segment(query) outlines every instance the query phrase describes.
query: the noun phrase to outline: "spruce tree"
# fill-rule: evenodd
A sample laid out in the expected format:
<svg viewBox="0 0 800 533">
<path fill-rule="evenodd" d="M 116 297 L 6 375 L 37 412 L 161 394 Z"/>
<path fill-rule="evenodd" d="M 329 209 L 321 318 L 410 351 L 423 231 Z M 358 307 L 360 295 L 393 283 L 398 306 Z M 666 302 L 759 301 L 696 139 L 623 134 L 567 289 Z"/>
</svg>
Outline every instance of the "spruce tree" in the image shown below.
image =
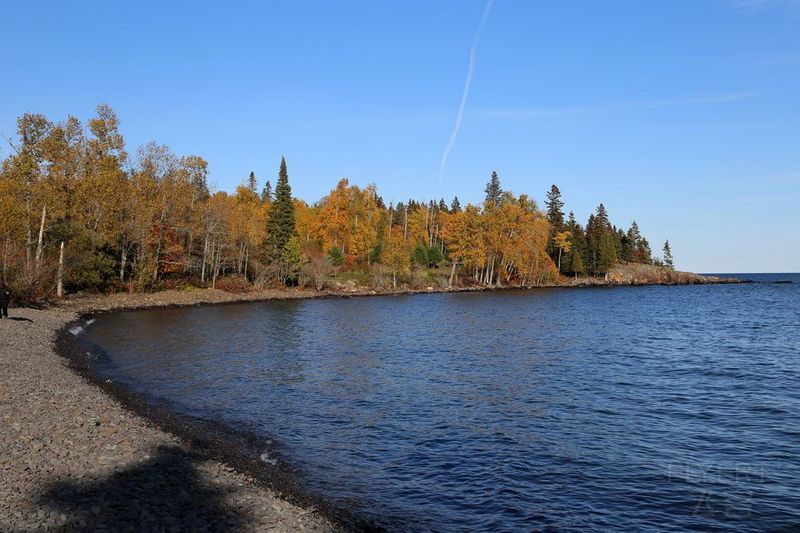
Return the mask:
<svg viewBox="0 0 800 533">
<path fill-rule="evenodd" d="M 597 272 L 601 274 L 607 274 L 616 261 L 616 249 L 614 243 L 614 235 L 609 232 L 601 236 L 597 268 Z"/>
<path fill-rule="evenodd" d="M 266 226 L 266 237 L 265 248 L 267 261 L 278 267 L 282 279 L 285 275 L 286 271 L 283 259 L 287 244 L 295 232 L 295 218 L 294 207 L 285 159 L 282 158 L 277 184 L 275 190 L 275 197 L 270 210 Z"/>
<path fill-rule="evenodd" d="M 252 171 L 251 171 L 248 178 L 248 188 L 253 192 L 257 192 L 257 180 L 254 172 Z"/>
<path fill-rule="evenodd" d="M 670 245 L 668 240 L 666 240 L 663 247 L 663 259 L 664 265 L 671 269 L 675 268 L 674 267 L 673 258 Z"/>
<path fill-rule="evenodd" d="M 641 253 L 641 245 L 642 237 L 638 225 L 634 219 L 626 234 L 623 249 L 622 259 L 626 261 L 641 263 L 644 263 L 645 261 Z"/>
<path fill-rule="evenodd" d="M 443 198 L 441 199 L 440 200 L 438 206 L 438 210 L 444 212 L 449 212 L 447 205 Z"/>
<path fill-rule="evenodd" d="M 586 228 L 586 241 L 588 270 L 593 273 L 606 273 L 600 268 L 601 258 L 601 243 L 604 236 L 608 236 L 610 245 L 616 255 L 615 242 L 615 235 L 614 230 L 610 223 L 607 212 L 602 203 L 598 205 L 595 213 L 590 215 Z"/>
<path fill-rule="evenodd" d="M 272 188 L 271 184 L 269 180 L 267 180 L 261 194 L 261 200 L 264 202 L 272 202 Z"/>
<path fill-rule="evenodd" d="M 547 194 L 545 202 L 547 209 L 547 219 L 550 225 L 546 247 L 546 251 L 554 261 L 560 264 L 561 249 L 555 243 L 556 235 L 563 231 L 565 227 L 563 208 L 564 204 L 561 198 L 561 193 L 557 186 L 553 184 Z"/>
<path fill-rule="evenodd" d="M 561 199 L 561 193 L 558 187 L 554 183 L 546 197 L 545 204 L 547 207 L 547 218 L 554 232 L 562 231 L 564 227 L 564 213 L 563 211 L 564 203 Z"/>
<path fill-rule="evenodd" d="M 611 232 L 613 228 L 612 228 L 607 211 L 603 203 L 600 203 L 597 208 L 595 218 L 599 229 L 602 233 Z"/>
<path fill-rule="evenodd" d="M 639 243 L 637 251 L 637 255 L 640 259 L 643 264 L 652 264 L 653 262 L 652 254 L 650 246 L 648 240 L 645 238 L 643 236 Z"/>
<path fill-rule="evenodd" d="M 502 195 L 503 191 L 501 187 L 499 177 L 496 171 L 493 171 L 489 181 L 486 186 L 485 191 L 486 195 L 485 202 L 488 207 L 493 208 L 498 207 L 502 200 Z"/>
<path fill-rule="evenodd" d="M 450 208 L 451 212 L 456 213 L 461 211 L 461 205 L 459 200 L 457 196 L 455 196 L 452 201 L 451 206 Z"/>
<path fill-rule="evenodd" d="M 584 273 L 584 267 L 582 259 L 582 255 L 579 250 L 575 250 L 572 255 L 572 258 L 570 268 L 571 272 L 574 273 L 576 280 L 578 275 Z"/>
</svg>

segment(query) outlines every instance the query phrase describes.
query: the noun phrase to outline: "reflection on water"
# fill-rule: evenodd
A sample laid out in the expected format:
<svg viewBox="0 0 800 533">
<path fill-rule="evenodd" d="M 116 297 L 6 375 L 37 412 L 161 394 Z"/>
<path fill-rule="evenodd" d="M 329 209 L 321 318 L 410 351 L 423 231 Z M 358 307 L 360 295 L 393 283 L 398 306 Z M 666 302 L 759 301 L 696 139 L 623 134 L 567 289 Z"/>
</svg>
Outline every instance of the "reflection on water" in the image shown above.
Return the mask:
<svg viewBox="0 0 800 533">
<path fill-rule="evenodd" d="M 551 525 L 560 529 L 767 529 L 800 524 L 800 284 L 788 285 L 755 285 L 521 291 L 277 302 L 132 312 L 101 316 L 87 332 L 111 357 L 99 370 L 182 411 L 246 427 L 276 439 L 280 450 L 311 488 L 389 526 L 416 529 L 537 529 Z"/>
</svg>

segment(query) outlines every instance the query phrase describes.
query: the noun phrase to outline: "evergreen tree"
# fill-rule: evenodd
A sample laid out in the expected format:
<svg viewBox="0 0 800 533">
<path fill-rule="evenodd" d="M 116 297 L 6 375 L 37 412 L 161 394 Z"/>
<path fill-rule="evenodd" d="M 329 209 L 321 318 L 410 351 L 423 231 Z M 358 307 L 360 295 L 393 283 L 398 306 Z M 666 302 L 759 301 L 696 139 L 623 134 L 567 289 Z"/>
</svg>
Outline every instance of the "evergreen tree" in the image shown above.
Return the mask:
<svg viewBox="0 0 800 533">
<path fill-rule="evenodd" d="M 459 200 L 457 196 L 455 196 L 452 201 L 450 209 L 451 212 L 456 213 L 460 212 L 461 210 L 461 205 Z"/>
<path fill-rule="evenodd" d="M 670 245 L 668 240 L 666 240 L 663 247 L 663 259 L 664 265 L 671 269 L 675 268 L 674 267 L 673 258 Z"/>
<path fill-rule="evenodd" d="M 574 256 L 577 255 L 583 256 L 579 259 L 582 269 L 581 274 L 585 266 L 585 261 L 584 257 L 586 245 L 585 233 L 582 227 L 577 221 L 573 212 L 571 210 L 566 225 L 566 229 L 570 234 L 570 240 L 572 244 L 570 255 L 566 263 L 570 268 L 575 260 Z"/>
<path fill-rule="evenodd" d="M 261 194 L 261 200 L 264 202 L 272 202 L 272 188 L 271 184 L 269 180 L 267 180 Z"/>
<path fill-rule="evenodd" d="M 299 277 L 303 264 L 303 258 L 300 245 L 300 241 L 296 235 L 292 235 L 284 247 L 281 255 L 281 259 L 283 271 L 283 282 L 287 285 L 293 286 L 298 284 Z"/>
<path fill-rule="evenodd" d="M 636 253 L 638 258 L 641 263 L 646 264 L 652 264 L 653 262 L 652 254 L 650 246 L 648 240 L 645 238 L 643 236 L 639 243 Z"/>
<path fill-rule="evenodd" d="M 572 254 L 572 258 L 570 268 L 571 271 L 574 275 L 577 280 L 578 275 L 584 273 L 584 267 L 582 259 L 582 254 L 577 250 Z"/>
<path fill-rule="evenodd" d="M 585 267 L 589 273 L 597 273 L 597 261 L 599 249 L 599 234 L 594 214 L 590 214 L 587 223 L 585 233 L 586 236 L 584 250 Z"/>
<path fill-rule="evenodd" d="M 614 236 L 611 232 L 605 234 L 601 237 L 598 262 L 597 268 L 597 272 L 601 274 L 607 274 L 616 261 L 616 251 L 614 243 Z"/>
<path fill-rule="evenodd" d="M 342 249 L 338 246 L 334 246 L 329 249 L 327 255 L 327 259 L 333 267 L 337 267 L 341 266 L 344 262 L 344 257 Z"/>
<path fill-rule="evenodd" d="M 561 193 L 557 186 L 553 184 L 547 194 L 545 202 L 547 209 L 547 218 L 550 225 L 546 248 L 548 253 L 555 263 L 560 264 L 562 251 L 561 247 L 556 245 L 555 240 L 557 235 L 563 232 L 565 228 L 563 208 L 564 204 L 561 198 Z"/>
<path fill-rule="evenodd" d="M 447 205 L 443 198 L 439 200 L 438 209 L 438 210 L 446 213 L 449 212 Z"/>
<path fill-rule="evenodd" d="M 616 254 L 617 259 L 623 259 L 623 255 L 626 247 L 627 247 L 627 236 L 625 231 L 620 228 L 612 227 L 612 233 L 614 237 L 614 242 Z"/>
<path fill-rule="evenodd" d="M 589 271 L 593 273 L 601 274 L 606 272 L 601 267 L 601 243 L 604 236 L 608 236 L 610 246 L 616 256 L 615 236 L 614 230 L 610 223 L 607 212 L 602 202 L 597 208 L 595 213 L 590 216 L 586 228 L 586 257 Z"/>
<path fill-rule="evenodd" d="M 561 193 L 558 187 L 554 183 L 546 197 L 545 204 L 547 207 L 547 218 L 552 227 L 554 232 L 564 231 L 564 214 L 563 209 L 564 203 L 561 199 Z"/>
<path fill-rule="evenodd" d="M 622 260 L 627 261 L 641 263 L 645 262 L 640 254 L 642 238 L 637 222 L 634 220 L 631 225 L 626 234 L 626 237 L 624 242 L 623 253 L 621 257 Z"/>
<path fill-rule="evenodd" d="M 291 188 L 288 182 L 288 174 L 285 159 L 282 158 L 280 167 L 279 176 L 275 190 L 275 197 L 270 210 L 266 226 L 266 241 L 265 245 L 267 262 L 276 263 L 281 277 L 286 282 L 286 264 L 283 260 L 286 247 L 295 232 L 295 220 L 294 205 L 291 192 Z"/>
<path fill-rule="evenodd" d="M 251 171 L 248 178 L 248 187 L 251 191 L 256 192 L 257 192 L 257 180 L 254 172 L 252 171 Z"/>
<path fill-rule="evenodd" d="M 496 171 L 493 171 L 489 181 L 486 186 L 485 191 L 486 195 L 485 202 L 488 207 L 493 208 L 498 207 L 502 200 L 502 195 L 503 191 L 501 187 L 499 177 Z"/>
<path fill-rule="evenodd" d="M 600 203 L 597 208 L 595 217 L 598 226 L 601 232 L 606 233 L 612 231 L 612 228 L 607 211 L 603 203 Z"/>
</svg>

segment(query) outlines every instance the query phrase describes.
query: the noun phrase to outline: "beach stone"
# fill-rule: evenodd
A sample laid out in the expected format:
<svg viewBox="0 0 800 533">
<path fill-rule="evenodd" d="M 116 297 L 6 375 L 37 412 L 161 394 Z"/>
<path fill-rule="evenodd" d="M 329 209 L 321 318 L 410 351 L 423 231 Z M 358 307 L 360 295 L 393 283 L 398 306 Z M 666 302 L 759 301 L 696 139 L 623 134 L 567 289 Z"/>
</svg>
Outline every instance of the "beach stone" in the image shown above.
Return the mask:
<svg viewBox="0 0 800 533">
<path fill-rule="evenodd" d="M 236 529 L 247 531 L 330 531 L 335 529 L 325 518 L 284 501 L 246 476 L 189 448 L 175 436 L 162 431 L 144 419 L 125 410 L 121 404 L 73 372 L 54 348 L 55 332 L 77 317 L 75 310 L 54 308 L 42 310 L 13 308 L 10 315 L 23 320 L 0 321 L 0 467 L 0 531 L 27 531 L 52 529 L 126 531 L 215 531 Z"/>
</svg>

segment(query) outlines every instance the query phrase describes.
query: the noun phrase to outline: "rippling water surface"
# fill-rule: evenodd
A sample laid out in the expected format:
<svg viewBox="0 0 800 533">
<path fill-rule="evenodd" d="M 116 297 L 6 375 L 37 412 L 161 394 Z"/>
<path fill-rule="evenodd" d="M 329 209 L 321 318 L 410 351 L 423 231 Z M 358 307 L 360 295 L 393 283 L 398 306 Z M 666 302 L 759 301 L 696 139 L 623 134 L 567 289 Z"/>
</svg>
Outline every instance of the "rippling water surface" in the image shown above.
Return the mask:
<svg viewBox="0 0 800 533">
<path fill-rule="evenodd" d="M 612 529 L 623 530 L 755 530 L 800 527 L 800 275 L 758 276 L 760 280 L 791 279 L 795 284 L 568 289 L 271 302 L 196 308 L 125 312 L 101 316 L 87 329 L 90 336 L 109 356 L 97 370 L 181 411 L 256 431 L 275 440 L 282 455 L 300 475 L 306 487 L 390 528 L 452 530 Z"/>
</svg>

